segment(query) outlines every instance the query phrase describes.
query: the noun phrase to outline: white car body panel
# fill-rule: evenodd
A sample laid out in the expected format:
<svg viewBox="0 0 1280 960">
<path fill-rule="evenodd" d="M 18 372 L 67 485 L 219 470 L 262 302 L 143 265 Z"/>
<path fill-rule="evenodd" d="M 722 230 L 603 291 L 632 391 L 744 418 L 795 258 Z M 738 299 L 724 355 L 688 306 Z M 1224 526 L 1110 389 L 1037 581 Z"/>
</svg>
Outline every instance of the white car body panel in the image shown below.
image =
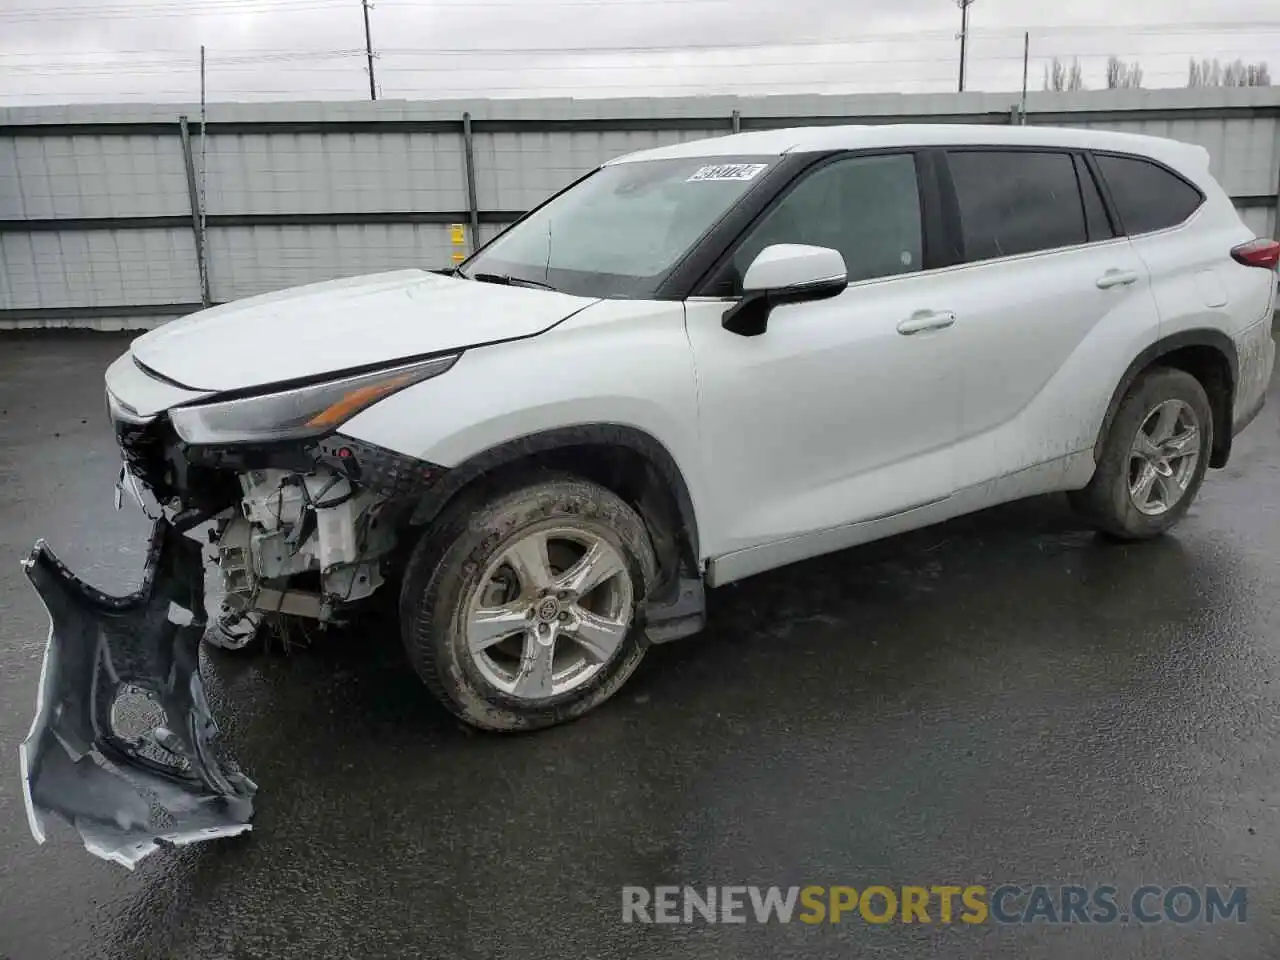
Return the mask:
<svg viewBox="0 0 1280 960">
<path fill-rule="evenodd" d="M 261 386 L 481 344 L 529 336 L 542 332 L 595 300 L 561 293 L 460 280 L 420 270 L 405 270 L 309 285 L 254 297 L 206 310 L 169 323 L 139 337 L 130 347 L 136 360 L 165 377 L 193 390 L 228 391 Z"/>
<path fill-rule="evenodd" d="M 398 392 L 346 422 L 342 434 L 450 468 L 505 442 L 548 430 L 590 424 L 621 424 L 646 432 L 666 448 L 682 472 L 697 514 L 705 512 L 709 491 L 703 480 L 696 416 L 698 399 L 693 357 L 684 330 L 684 307 L 681 303 L 638 300 L 607 300 L 596 303 L 539 337 L 504 343 L 466 352 L 449 373 Z"/>
<path fill-rule="evenodd" d="M 877 518 L 949 496 L 954 488 L 951 449 L 959 432 L 959 368 L 950 363 L 946 330 L 903 336 L 895 327 L 917 310 L 933 305 L 930 276 L 907 276 L 856 284 L 834 299 L 776 307 L 764 336 L 743 337 L 723 329 L 720 321 L 730 302 L 690 302 L 688 330 L 699 375 L 699 424 L 703 467 L 716 491 L 706 539 L 714 555 L 813 533 L 840 523 Z"/>
<path fill-rule="evenodd" d="M 958 317 L 954 326 L 943 334 L 949 341 L 951 362 L 959 368 L 962 381 L 957 396 L 962 426 L 954 459 L 955 482 L 959 489 L 1092 449 L 1113 392 L 1131 359 L 1157 339 L 1156 315 L 1145 268 L 1125 238 L 1108 242 L 957 266 L 936 272 L 937 299 Z M 1133 275 L 1133 282 L 1100 290 L 1095 283 L 1111 270 Z"/>
</svg>

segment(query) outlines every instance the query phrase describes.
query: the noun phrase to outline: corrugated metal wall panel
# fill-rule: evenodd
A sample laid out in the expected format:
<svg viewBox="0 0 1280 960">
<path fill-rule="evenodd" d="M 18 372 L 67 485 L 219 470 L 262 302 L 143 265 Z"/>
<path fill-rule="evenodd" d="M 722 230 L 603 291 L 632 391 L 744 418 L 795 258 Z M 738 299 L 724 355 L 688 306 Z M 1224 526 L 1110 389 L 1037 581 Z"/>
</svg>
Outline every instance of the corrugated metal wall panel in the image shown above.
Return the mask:
<svg viewBox="0 0 1280 960">
<path fill-rule="evenodd" d="M 1241 218 L 1248 227 L 1253 230 L 1256 236 L 1263 237 L 1272 237 L 1276 235 L 1275 228 L 1275 211 L 1259 208 L 1241 211 Z"/>
<path fill-rule="evenodd" d="M 222 302 L 304 283 L 412 267 L 435 268 L 449 263 L 449 238 L 446 226 L 434 224 L 219 228 L 209 234 L 213 300 Z"/>
<path fill-rule="evenodd" d="M 177 122 L 172 136 L 60 136 L 0 138 L 0 219 L 26 219 L 179 215 L 189 211 L 187 189 Z"/>
<path fill-rule="evenodd" d="M 0 233 L 0 309 L 95 307 L 134 304 L 188 303 L 198 299 L 198 277 L 192 232 L 180 229 L 151 229 L 145 230 L 51 231 L 32 233 Z"/>
<path fill-rule="evenodd" d="M 208 152 L 207 196 L 209 213 L 258 214 L 465 210 L 466 198 L 462 137 L 456 134 L 336 133 L 283 133 L 210 136 Z"/>
</svg>

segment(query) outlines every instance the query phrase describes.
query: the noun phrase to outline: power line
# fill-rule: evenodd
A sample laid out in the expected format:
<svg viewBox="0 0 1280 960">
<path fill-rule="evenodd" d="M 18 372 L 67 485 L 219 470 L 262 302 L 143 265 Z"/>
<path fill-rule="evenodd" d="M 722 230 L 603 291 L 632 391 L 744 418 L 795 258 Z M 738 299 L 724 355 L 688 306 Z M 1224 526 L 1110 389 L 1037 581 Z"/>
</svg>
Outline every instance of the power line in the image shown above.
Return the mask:
<svg viewBox="0 0 1280 960">
<path fill-rule="evenodd" d="M 0 11 L 0 21 L 32 24 L 103 19 L 116 19 L 142 21 L 178 16 L 221 15 L 234 16 L 289 13 L 312 13 L 338 9 L 346 5 L 340 0 L 227 0 L 221 3 L 214 0 L 196 0 L 189 4 L 159 4 L 142 7 L 132 6 L 68 8 L 47 8 L 33 12 L 9 10 Z"/>
</svg>

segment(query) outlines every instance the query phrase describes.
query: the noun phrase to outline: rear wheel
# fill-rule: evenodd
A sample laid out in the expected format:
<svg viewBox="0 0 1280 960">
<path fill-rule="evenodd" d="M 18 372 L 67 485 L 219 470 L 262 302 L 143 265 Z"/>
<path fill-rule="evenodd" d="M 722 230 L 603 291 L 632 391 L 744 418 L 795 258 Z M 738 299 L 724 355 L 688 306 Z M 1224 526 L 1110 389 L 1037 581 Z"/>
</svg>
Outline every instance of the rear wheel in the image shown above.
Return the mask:
<svg viewBox="0 0 1280 960">
<path fill-rule="evenodd" d="M 1187 512 L 1203 481 L 1213 443 L 1213 412 L 1203 385 L 1186 371 L 1169 368 L 1155 368 L 1142 374 L 1130 388 L 1119 408 L 1104 443 L 1094 476 L 1087 487 L 1070 495 L 1075 508 L 1100 530 L 1124 540 L 1144 539 L 1157 536 L 1176 524 Z"/>
<path fill-rule="evenodd" d="M 423 537 L 409 563 L 401 592 L 401 628 L 409 657 L 424 682 L 450 711 L 475 727 L 499 731 L 533 730 L 578 717 L 610 697 L 634 671 L 644 654 L 636 611 L 654 577 L 656 561 L 643 520 L 622 500 L 606 488 L 566 475 L 553 476 L 490 496 L 482 505 L 460 504 L 450 510 Z"/>
</svg>

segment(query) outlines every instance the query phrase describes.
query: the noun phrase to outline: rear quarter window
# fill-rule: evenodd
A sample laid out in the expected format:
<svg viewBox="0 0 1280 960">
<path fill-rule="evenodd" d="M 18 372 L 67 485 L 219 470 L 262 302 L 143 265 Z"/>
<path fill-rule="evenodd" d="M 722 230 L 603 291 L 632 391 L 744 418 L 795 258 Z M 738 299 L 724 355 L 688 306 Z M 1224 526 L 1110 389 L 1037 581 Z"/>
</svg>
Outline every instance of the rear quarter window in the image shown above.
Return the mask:
<svg viewBox="0 0 1280 960">
<path fill-rule="evenodd" d="M 1152 162 L 1138 158 L 1099 154 L 1095 157 L 1125 231 L 1129 235 L 1145 233 L 1177 226 L 1185 221 L 1200 207 L 1204 198 L 1198 189 L 1170 171 Z"/>
</svg>

